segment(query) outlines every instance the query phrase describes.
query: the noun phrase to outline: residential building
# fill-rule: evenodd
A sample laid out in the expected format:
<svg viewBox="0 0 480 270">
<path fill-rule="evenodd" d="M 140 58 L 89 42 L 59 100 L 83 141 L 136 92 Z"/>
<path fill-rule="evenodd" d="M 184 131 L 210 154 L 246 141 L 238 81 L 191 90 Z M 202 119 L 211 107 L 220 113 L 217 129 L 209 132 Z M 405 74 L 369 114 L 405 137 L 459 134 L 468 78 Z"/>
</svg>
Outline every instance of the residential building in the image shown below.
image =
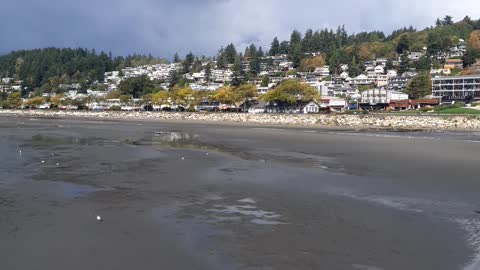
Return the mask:
<svg viewBox="0 0 480 270">
<path fill-rule="evenodd" d="M 387 73 L 387 77 L 389 78 L 393 78 L 398 76 L 398 72 L 395 70 L 388 70 Z"/>
<path fill-rule="evenodd" d="M 302 112 L 306 114 L 319 113 L 320 111 L 320 105 L 316 102 L 314 100 L 303 106 Z"/>
<path fill-rule="evenodd" d="M 425 107 L 432 107 L 440 104 L 439 99 L 421 99 L 419 100 L 391 100 L 389 106 L 392 110 L 414 110 L 419 109 Z"/>
<path fill-rule="evenodd" d="M 464 65 L 463 64 L 463 60 L 459 59 L 447 59 L 445 62 L 444 69 L 463 69 Z"/>
<path fill-rule="evenodd" d="M 361 93 L 361 103 L 366 104 L 372 105 L 383 104 L 389 104 L 391 100 L 408 100 L 408 95 L 404 93 L 401 92 L 388 90 L 384 88 L 378 88 L 374 89 L 370 89 L 365 91 Z"/>
<path fill-rule="evenodd" d="M 431 68 L 430 75 L 450 75 L 451 73 L 451 69 L 432 69 Z"/>
<path fill-rule="evenodd" d="M 387 89 L 389 90 L 396 91 L 400 91 L 400 92 L 405 90 L 407 83 L 414 77 L 408 76 L 401 76 L 397 77 L 394 77 L 389 79 L 389 84 L 388 82 Z"/>
<path fill-rule="evenodd" d="M 363 85 L 370 85 L 374 83 L 374 80 L 373 80 L 367 76 L 363 74 L 360 75 L 352 79 L 350 82 L 351 85 L 358 85 L 356 86 Z"/>
<path fill-rule="evenodd" d="M 425 55 L 423 52 L 410 52 L 408 55 L 408 59 L 414 61 L 418 61 L 420 58 L 421 57 Z"/>
<path fill-rule="evenodd" d="M 6 85 L 0 84 L 0 92 L 5 93 L 10 93 L 12 90 L 12 86 L 8 85 Z"/>
<path fill-rule="evenodd" d="M 379 65 L 375 67 L 374 72 L 377 74 L 382 74 L 386 73 L 384 71 L 384 67 Z"/>
<path fill-rule="evenodd" d="M 442 99 L 442 101 L 451 100 L 461 100 L 465 101 L 476 100 L 480 100 L 480 75 L 471 75 L 469 76 L 458 76 L 440 77 L 436 77 L 432 79 L 432 93 L 433 97 Z"/>
</svg>

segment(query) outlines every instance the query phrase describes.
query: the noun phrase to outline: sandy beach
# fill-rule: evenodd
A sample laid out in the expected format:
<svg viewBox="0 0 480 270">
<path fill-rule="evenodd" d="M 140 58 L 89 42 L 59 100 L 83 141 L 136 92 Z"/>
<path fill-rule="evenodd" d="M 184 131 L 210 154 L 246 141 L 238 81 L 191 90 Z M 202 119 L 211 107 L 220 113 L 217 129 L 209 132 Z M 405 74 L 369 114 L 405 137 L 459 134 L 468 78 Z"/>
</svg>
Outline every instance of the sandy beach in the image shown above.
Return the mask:
<svg viewBox="0 0 480 270">
<path fill-rule="evenodd" d="M 421 269 L 480 270 L 480 205 L 478 198 L 480 183 L 477 178 L 480 148 L 479 132 L 417 132 L 361 131 L 343 128 L 286 128 L 270 126 L 197 122 L 180 122 L 160 120 L 46 118 L 27 115 L 1 115 L 0 124 L 0 269 L 281 269 L 388 270 Z M 104 222 L 97 222 L 96 215 L 103 216 Z"/>
</svg>

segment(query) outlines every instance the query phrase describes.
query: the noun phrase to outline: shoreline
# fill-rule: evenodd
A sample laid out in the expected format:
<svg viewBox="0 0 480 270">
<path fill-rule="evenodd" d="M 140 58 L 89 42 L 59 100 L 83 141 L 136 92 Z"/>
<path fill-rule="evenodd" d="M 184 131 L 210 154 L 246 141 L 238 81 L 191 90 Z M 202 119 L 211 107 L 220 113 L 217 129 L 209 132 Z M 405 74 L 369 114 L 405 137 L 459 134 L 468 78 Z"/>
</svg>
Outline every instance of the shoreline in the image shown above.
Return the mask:
<svg viewBox="0 0 480 270">
<path fill-rule="evenodd" d="M 480 131 L 480 118 L 469 116 L 460 116 L 396 115 L 348 115 L 296 114 L 253 114 L 231 113 L 152 112 L 130 112 L 104 111 L 100 112 L 86 111 L 14 110 L 0 110 L 0 116 L 34 117 L 45 118 L 84 119 L 96 120 L 141 121 L 155 121 L 169 123 L 210 124 L 233 125 L 272 128 L 302 128 L 325 129 L 358 130 L 375 130 L 399 132 L 406 131 Z"/>
</svg>

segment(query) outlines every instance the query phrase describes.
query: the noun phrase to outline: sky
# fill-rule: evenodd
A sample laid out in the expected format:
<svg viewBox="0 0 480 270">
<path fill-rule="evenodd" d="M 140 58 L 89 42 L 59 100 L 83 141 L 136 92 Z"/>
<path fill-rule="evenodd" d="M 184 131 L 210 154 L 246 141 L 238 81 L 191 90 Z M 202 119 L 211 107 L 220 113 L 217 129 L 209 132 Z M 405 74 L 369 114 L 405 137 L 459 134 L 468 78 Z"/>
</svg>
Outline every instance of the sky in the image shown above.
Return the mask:
<svg viewBox="0 0 480 270">
<path fill-rule="evenodd" d="M 234 43 L 240 52 L 252 42 L 268 49 L 270 43 L 275 36 L 286 40 L 294 29 L 303 32 L 307 29 L 334 28 L 344 24 L 349 33 L 365 31 L 381 30 L 388 34 L 394 29 L 412 25 L 418 29 L 433 25 L 436 19 L 448 14 L 459 20 L 468 15 L 473 19 L 480 19 L 480 0 L 405 0 L 401 1 L 381 0 L 327 0 L 137 0 L 1 0 L 2 22 L 0 26 L 0 53 L 6 53 L 12 50 L 51 47 L 73 47 L 94 48 L 98 51 L 110 51 L 115 55 L 126 55 L 134 53 L 150 53 L 155 56 L 170 59 L 176 51 L 182 56 L 191 51 L 197 55 L 213 56 L 223 44 Z"/>
</svg>

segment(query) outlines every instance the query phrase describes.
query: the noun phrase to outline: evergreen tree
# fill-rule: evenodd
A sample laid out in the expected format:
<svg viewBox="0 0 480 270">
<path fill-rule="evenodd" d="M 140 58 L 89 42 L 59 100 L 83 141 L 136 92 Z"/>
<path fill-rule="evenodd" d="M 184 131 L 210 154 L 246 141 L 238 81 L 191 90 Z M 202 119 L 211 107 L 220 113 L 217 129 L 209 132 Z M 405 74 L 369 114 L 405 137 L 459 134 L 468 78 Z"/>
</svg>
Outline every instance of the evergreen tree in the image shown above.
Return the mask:
<svg viewBox="0 0 480 270">
<path fill-rule="evenodd" d="M 416 67 L 418 71 L 430 71 L 432 64 L 431 58 L 427 56 L 422 56 L 416 63 Z"/>
<path fill-rule="evenodd" d="M 417 99 L 422 98 L 432 93 L 432 84 L 430 76 L 428 72 L 423 72 L 413 79 L 408 83 L 405 89 L 405 93 L 407 93 L 411 99 Z"/>
<path fill-rule="evenodd" d="M 442 22 L 442 23 L 444 26 L 448 25 L 452 25 L 453 23 L 453 17 L 448 15 L 446 15 Z"/>
<path fill-rule="evenodd" d="M 209 82 L 211 78 L 212 71 L 211 67 L 211 63 L 209 62 L 208 62 L 205 68 L 205 78 L 207 82 Z"/>
<path fill-rule="evenodd" d="M 173 58 L 173 62 L 175 63 L 179 63 L 180 62 L 180 58 L 178 54 L 179 53 L 175 53 L 174 57 Z"/>
<path fill-rule="evenodd" d="M 249 48 L 249 57 L 253 58 L 256 57 L 258 52 L 257 53 L 257 49 L 256 46 L 252 43 Z"/>
<path fill-rule="evenodd" d="M 243 71 L 240 57 L 237 55 L 235 58 L 233 66 L 233 78 L 231 84 L 233 86 L 240 86 L 242 83 L 242 75 Z"/>
<path fill-rule="evenodd" d="M 282 41 L 280 44 L 279 50 L 279 54 L 288 54 L 289 46 L 289 45 L 288 41 Z"/>
<path fill-rule="evenodd" d="M 271 47 L 269 53 L 270 56 L 274 56 L 279 54 L 280 52 L 280 45 L 279 41 L 277 37 L 275 37 L 272 42 L 271 45 Z"/>
<path fill-rule="evenodd" d="M 245 58 L 249 58 L 251 56 L 250 52 L 250 48 L 248 45 L 245 49 L 243 57 L 244 55 Z"/>
<path fill-rule="evenodd" d="M 303 58 L 303 56 L 302 47 L 300 43 L 297 43 L 291 50 L 289 54 L 289 57 L 292 62 L 293 62 L 293 66 L 294 68 L 298 68 L 300 65 Z"/>
<path fill-rule="evenodd" d="M 348 69 L 350 78 L 351 77 L 355 77 L 359 75 L 360 73 L 360 71 L 357 63 L 356 58 L 357 57 L 353 56 L 349 65 L 349 69 Z"/>
<path fill-rule="evenodd" d="M 228 45 L 227 46 L 223 52 L 225 55 L 225 59 L 226 63 L 231 64 L 233 64 L 237 56 L 237 52 L 235 47 L 233 43 L 232 43 Z"/>
<path fill-rule="evenodd" d="M 185 74 L 190 72 L 195 59 L 195 57 L 192 52 L 191 52 L 187 54 L 184 61 L 183 62 L 183 73 Z"/>
<path fill-rule="evenodd" d="M 257 55 L 259 58 L 264 57 L 264 53 L 262 47 L 260 46 L 257 52 Z"/>
<path fill-rule="evenodd" d="M 400 38 L 398 43 L 396 47 L 396 51 L 398 54 L 402 54 L 407 51 L 409 50 L 410 45 L 410 41 L 407 35 L 408 34 L 403 34 Z"/>
<path fill-rule="evenodd" d="M 269 77 L 267 74 L 266 76 L 264 76 L 261 83 L 261 87 L 268 87 L 270 78 Z"/>
<path fill-rule="evenodd" d="M 409 70 L 410 65 L 410 61 L 409 61 L 407 53 L 403 53 L 401 56 L 400 63 L 398 70 L 399 75 L 400 75 Z"/>
<path fill-rule="evenodd" d="M 288 53 L 290 54 L 294 52 L 294 50 L 298 49 L 299 47 L 301 50 L 301 45 L 302 37 L 300 32 L 296 30 L 294 30 L 291 35 Z"/>
<path fill-rule="evenodd" d="M 260 71 L 260 61 L 258 57 L 253 57 L 250 62 L 250 72 L 251 76 L 255 78 L 258 75 Z"/>
<path fill-rule="evenodd" d="M 310 53 L 314 52 L 313 43 L 313 31 L 310 29 L 308 29 L 305 33 L 304 37 L 302 41 L 302 49 L 304 53 Z"/>
</svg>

